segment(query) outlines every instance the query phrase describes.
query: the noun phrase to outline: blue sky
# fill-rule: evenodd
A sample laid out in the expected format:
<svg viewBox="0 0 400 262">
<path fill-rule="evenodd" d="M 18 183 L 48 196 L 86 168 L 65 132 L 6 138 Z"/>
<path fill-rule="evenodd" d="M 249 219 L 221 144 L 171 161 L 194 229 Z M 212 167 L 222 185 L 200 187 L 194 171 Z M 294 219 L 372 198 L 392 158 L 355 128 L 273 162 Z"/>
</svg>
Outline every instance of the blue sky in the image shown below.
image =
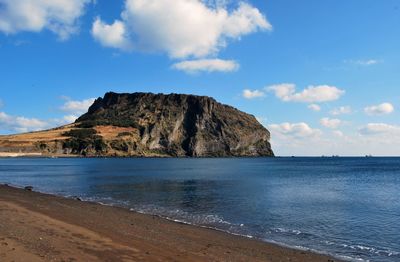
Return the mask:
<svg viewBox="0 0 400 262">
<path fill-rule="evenodd" d="M 48 3 L 38 0 L 0 0 L 0 135 L 42 129 L 67 123 L 86 110 L 92 99 L 101 96 L 107 91 L 126 92 L 186 93 L 211 96 L 222 102 L 254 115 L 271 131 L 273 147 L 278 155 L 400 155 L 400 127 L 398 112 L 400 105 L 400 2 L 396 0 L 377 1 L 373 0 L 315 0 L 297 1 L 291 0 L 211 1 L 189 0 L 96 0 L 59 0 Z"/>
</svg>

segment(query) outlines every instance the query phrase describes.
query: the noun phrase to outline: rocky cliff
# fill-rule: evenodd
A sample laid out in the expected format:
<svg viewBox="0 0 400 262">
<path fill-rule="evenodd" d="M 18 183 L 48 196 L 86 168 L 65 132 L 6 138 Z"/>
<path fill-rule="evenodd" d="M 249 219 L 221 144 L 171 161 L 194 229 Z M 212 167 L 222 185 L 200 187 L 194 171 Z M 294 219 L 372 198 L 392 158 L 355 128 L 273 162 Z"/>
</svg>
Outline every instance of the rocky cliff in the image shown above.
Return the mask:
<svg viewBox="0 0 400 262">
<path fill-rule="evenodd" d="M 59 129 L 58 138 L 44 141 L 37 140 L 33 147 L 43 152 L 51 154 L 56 152 L 60 154 L 97 156 L 157 156 L 196 157 L 255 156 L 274 156 L 269 142 L 270 133 L 252 116 L 227 105 L 220 104 L 212 98 L 203 96 L 172 94 L 168 95 L 147 93 L 119 94 L 110 92 L 95 101 L 86 114 L 82 115 L 74 124 Z M 32 148 L 29 152 L 36 151 Z"/>
</svg>

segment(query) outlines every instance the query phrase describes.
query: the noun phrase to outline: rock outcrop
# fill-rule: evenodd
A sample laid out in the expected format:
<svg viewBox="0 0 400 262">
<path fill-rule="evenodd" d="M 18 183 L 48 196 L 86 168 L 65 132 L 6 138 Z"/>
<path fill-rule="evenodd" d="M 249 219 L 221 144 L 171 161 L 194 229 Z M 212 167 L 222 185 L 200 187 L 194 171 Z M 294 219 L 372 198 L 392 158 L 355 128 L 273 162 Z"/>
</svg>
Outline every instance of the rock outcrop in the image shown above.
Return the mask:
<svg viewBox="0 0 400 262">
<path fill-rule="evenodd" d="M 132 156 L 215 157 L 252 156 L 274 156 L 269 142 L 270 138 L 270 132 L 258 122 L 255 117 L 240 111 L 230 106 L 221 104 L 211 97 L 176 94 L 160 94 L 144 93 L 122 94 L 109 92 L 102 98 L 98 98 L 89 109 L 87 113 L 78 118 L 75 123 L 64 128 L 59 128 L 60 132 L 57 139 L 42 141 L 38 140 L 35 145 L 38 150 L 47 154 L 58 153 L 72 155 L 101 156 Z"/>
</svg>

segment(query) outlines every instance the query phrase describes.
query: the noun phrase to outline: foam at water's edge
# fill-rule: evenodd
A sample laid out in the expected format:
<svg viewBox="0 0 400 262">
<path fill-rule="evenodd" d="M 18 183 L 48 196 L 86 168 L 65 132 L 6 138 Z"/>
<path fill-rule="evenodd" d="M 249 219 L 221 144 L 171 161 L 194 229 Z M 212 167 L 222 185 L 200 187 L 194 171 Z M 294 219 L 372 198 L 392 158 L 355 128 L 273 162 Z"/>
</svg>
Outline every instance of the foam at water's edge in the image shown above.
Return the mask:
<svg viewBox="0 0 400 262">
<path fill-rule="evenodd" d="M 260 240 L 266 243 L 272 244 L 287 248 L 299 250 L 303 251 L 307 251 L 318 254 L 325 255 L 336 258 L 342 261 L 349 261 L 369 262 L 369 260 L 365 260 L 360 258 L 354 258 L 349 256 L 339 255 L 306 247 L 295 245 L 291 245 L 269 239 L 257 238 L 253 235 L 243 234 L 238 233 L 216 227 L 201 225 L 183 220 L 179 219 L 172 218 L 158 214 L 154 214 L 150 212 L 145 212 L 141 210 L 130 208 L 130 211 L 139 213 L 147 215 L 154 215 L 163 219 L 179 223 L 195 226 L 202 228 L 210 229 L 229 234 L 237 236 Z M 240 226 L 244 226 L 241 223 Z M 300 232 L 299 230 L 295 232 Z M 226 222 L 230 224 L 232 223 Z"/>
<path fill-rule="evenodd" d="M 216 226 L 204 225 L 186 220 L 182 219 L 179 219 L 163 214 L 156 213 L 142 209 L 138 208 L 129 208 L 130 211 L 139 213 L 147 215 L 153 215 L 173 222 L 185 224 L 214 230 L 226 233 L 233 235 L 254 239 L 284 247 L 298 250 L 307 251 L 323 255 L 327 255 L 344 261 L 353 261 L 368 262 L 371 260 L 359 258 L 347 256 L 346 255 L 336 254 L 307 247 L 296 245 L 291 245 L 281 242 L 263 238 L 258 238 L 252 235 L 248 234 L 239 233 L 217 227 Z M 365 247 L 361 245 L 356 245 L 359 249 L 364 250 L 376 250 L 376 254 L 380 254 L 386 252 L 386 256 L 400 255 L 399 252 L 387 250 L 388 251 L 381 250 L 377 250 L 375 248 Z M 228 221 L 224 220 L 218 216 L 214 215 L 205 215 L 202 217 L 212 217 L 214 221 L 220 224 L 231 225 L 241 227 L 245 226 L 242 224 L 235 224 Z M 275 228 L 275 232 L 289 233 L 297 235 L 303 234 L 303 232 L 297 229 L 293 229 Z M 179 210 L 174 210 L 175 213 L 184 212 Z M 341 244 L 342 248 L 346 248 L 346 244 Z M 107 205 L 115 205 L 113 204 L 104 204 Z M 348 246 L 352 249 L 353 246 Z M 333 244 L 339 244 L 331 242 Z"/>
<path fill-rule="evenodd" d="M 172 217 L 167 215 L 154 213 L 150 211 L 138 208 L 129 208 L 130 201 L 119 201 L 110 197 L 96 197 L 80 196 L 46 190 L 35 190 L 36 192 L 53 195 L 66 198 L 74 199 L 78 198 L 86 202 L 92 202 L 107 206 L 115 206 L 125 208 L 133 212 L 149 215 L 153 215 L 170 221 L 214 230 L 238 236 L 254 239 L 288 248 L 306 251 L 308 251 L 319 254 L 326 255 L 336 258 L 343 261 L 359 261 L 366 262 L 371 261 L 365 259 L 352 257 L 344 255 L 335 254 L 298 245 L 291 245 L 269 239 L 262 238 L 258 238 L 252 235 L 234 232 L 214 226 L 206 225 L 202 225 L 198 223 Z M 325 241 L 326 245 L 331 245 L 340 246 L 347 249 L 367 251 L 373 253 L 389 257 L 394 256 L 400 256 L 400 252 L 389 250 L 380 250 L 376 248 L 362 245 L 350 245 Z M 208 218 L 208 222 L 224 225 L 231 225 L 239 227 L 243 227 L 243 224 L 235 224 L 225 220 L 217 215 L 202 215 L 201 218 Z M 296 235 L 300 235 L 304 232 L 296 229 L 274 228 L 270 230 L 280 233 L 288 233 Z M 14 185 L 8 184 L 11 186 L 16 188 L 23 189 L 23 186 Z M 169 213 L 178 213 L 184 211 L 176 210 Z M 160 209 L 165 210 L 165 208 L 161 208 Z"/>
<path fill-rule="evenodd" d="M 271 230 L 274 230 L 276 232 L 287 233 L 291 233 L 297 235 L 301 234 L 302 232 L 302 231 L 294 229 L 290 229 L 278 228 L 274 228 Z"/>
</svg>

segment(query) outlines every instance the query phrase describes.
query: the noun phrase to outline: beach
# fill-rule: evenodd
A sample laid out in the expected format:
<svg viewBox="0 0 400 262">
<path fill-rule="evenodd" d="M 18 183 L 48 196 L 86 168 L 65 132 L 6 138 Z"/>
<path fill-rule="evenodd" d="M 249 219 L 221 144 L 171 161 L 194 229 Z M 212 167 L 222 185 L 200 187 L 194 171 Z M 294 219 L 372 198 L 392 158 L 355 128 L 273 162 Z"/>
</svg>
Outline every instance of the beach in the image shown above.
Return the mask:
<svg viewBox="0 0 400 262">
<path fill-rule="evenodd" d="M 4 185 L 0 187 L 0 261 L 160 261 L 310 261 L 338 261 L 329 257 L 307 251 L 292 249 L 218 231 L 170 221 L 156 216 L 141 214 L 117 207 L 107 206 L 95 203 L 79 201 L 78 199 L 66 198 L 19 189 Z"/>
<path fill-rule="evenodd" d="M 22 153 L 6 152 L 0 152 L 0 158 L 21 157 L 39 157 L 43 155 L 40 153 Z"/>
</svg>

